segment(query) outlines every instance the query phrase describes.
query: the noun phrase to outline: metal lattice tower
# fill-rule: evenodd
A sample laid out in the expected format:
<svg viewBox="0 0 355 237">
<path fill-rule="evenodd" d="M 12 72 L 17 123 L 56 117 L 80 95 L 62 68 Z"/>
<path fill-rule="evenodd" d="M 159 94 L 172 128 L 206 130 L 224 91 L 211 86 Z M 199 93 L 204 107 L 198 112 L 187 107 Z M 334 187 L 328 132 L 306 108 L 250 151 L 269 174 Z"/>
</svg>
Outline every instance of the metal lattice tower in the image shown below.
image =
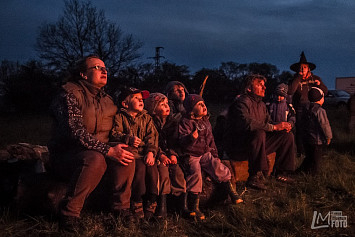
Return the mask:
<svg viewBox="0 0 355 237">
<path fill-rule="evenodd" d="M 160 49 L 164 49 L 164 47 L 155 47 L 155 57 L 149 57 L 155 60 L 155 70 L 156 72 L 160 70 L 160 58 L 165 58 L 165 57 L 160 55 Z"/>
</svg>

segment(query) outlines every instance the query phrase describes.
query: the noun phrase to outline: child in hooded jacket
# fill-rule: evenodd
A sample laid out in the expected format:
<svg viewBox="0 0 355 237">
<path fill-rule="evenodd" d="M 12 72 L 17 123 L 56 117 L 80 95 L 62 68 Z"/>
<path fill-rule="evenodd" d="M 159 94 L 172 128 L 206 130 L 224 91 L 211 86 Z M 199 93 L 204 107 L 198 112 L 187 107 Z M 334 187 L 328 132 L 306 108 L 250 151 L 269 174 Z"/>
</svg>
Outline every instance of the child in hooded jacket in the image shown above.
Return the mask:
<svg viewBox="0 0 355 237">
<path fill-rule="evenodd" d="M 304 110 L 302 119 L 303 127 L 303 143 L 305 150 L 305 158 L 300 167 L 297 171 L 303 171 L 310 174 L 315 175 L 319 172 L 322 155 L 323 151 L 322 151 L 324 144 L 329 145 L 331 141 L 332 137 L 332 132 L 330 124 L 325 109 L 321 108 L 324 102 L 324 93 L 320 88 L 316 87 L 312 87 L 308 92 L 308 96 L 310 103 Z"/>
<path fill-rule="evenodd" d="M 207 108 L 202 97 L 196 94 L 189 94 L 184 102 L 184 105 L 186 112 L 179 125 L 179 141 L 183 153 L 186 154 L 183 161 L 185 168 L 188 197 L 189 209 L 195 212 L 197 218 L 201 220 L 206 218 L 199 208 L 199 195 L 202 191 L 202 186 L 203 182 L 202 177 L 202 170 L 206 172 L 216 183 L 216 186 L 210 198 L 209 203 L 213 204 L 220 201 L 224 201 L 229 195 L 231 198 L 233 203 L 236 204 L 243 201 L 235 191 L 230 181 L 231 179 L 231 174 L 229 168 L 222 163 L 218 157 L 218 153 L 212 132 L 212 127 L 209 121 L 209 117 L 207 113 Z"/>
<path fill-rule="evenodd" d="M 276 124 L 280 122 L 287 122 L 291 124 L 292 128 L 294 128 L 296 119 L 295 115 L 295 111 L 292 105 L 287 100 L 288 96 L 287 91 L 288 93 L 288 87 L 285 83 L 280 83 L 276 88 L 273 95 L 274 95 L 274 99 L 273 100 L 268 107 L 271 119 L 272 119 L 273 124 Z"/>
</svg>

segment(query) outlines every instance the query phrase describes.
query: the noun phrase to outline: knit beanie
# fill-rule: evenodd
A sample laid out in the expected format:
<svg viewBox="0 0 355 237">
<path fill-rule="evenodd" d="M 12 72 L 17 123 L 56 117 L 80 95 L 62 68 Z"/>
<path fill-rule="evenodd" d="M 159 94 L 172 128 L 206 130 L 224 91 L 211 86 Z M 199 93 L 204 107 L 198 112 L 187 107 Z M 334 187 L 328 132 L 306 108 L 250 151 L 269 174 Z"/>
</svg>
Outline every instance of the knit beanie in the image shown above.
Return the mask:
<svg viewBox="0 0 355 237">
<path fill-rule="evenodd" d="M 145 108 L 151 116 L 155 114 L 155 110 L 159 103 L 165 99 L 166 98 L 167 100 L 167 98 L 164 94 L 158 93 L 151 93 L 148 98 L 144 101 L 145 107 Z"/>
<path fill-rule="evenodd" d="M 316 102 L 322 99 L 324 95 L 323 91 L 319 88 L 317 87 L 313 87 L 309 90 L 308 94 L 308 98 L 310 102 Z"/>
<path fill-rule="evenodd" d="M 191 113 L 194 107 L 198 102 L 203 101 L 204 101 L 202 97 L 200 95 L 196 94 L 190 94 L 185 98 L 184 103 L 184 107 L 186 111 L 187 114 Z"/>
<path fill-rule="evenodd" d="M 278 85 L 275 89 L 275 94 L 279 96 L 287 97 L 288 87 L 286 84 L 282 83 Z"/>
</svg>

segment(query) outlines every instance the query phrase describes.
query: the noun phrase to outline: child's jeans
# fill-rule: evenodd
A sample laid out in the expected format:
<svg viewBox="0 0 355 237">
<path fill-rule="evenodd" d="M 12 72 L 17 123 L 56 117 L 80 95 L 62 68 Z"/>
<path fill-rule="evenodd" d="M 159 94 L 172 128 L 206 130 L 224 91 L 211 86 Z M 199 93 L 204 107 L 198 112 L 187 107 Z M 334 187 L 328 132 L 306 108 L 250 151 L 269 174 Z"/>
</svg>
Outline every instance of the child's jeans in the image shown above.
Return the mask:
<svg viewBox="0 0 355 237">
<path fill-rule="evenodd" d="M 202 177 L 202 170 L 206 172 L 214 181 L 221 182 L 228 182 L 231 178 L 231 174 L 229 168 L 223 164 L 219 158 L 213 157 L 211 153 L 209 152 L 199 157 L 190 156 L 188 162 L 186 181 L 187 185 L 187 191 L 194 193 L 202 193 L 202 186 L 203 182 Z"/>
</svg>

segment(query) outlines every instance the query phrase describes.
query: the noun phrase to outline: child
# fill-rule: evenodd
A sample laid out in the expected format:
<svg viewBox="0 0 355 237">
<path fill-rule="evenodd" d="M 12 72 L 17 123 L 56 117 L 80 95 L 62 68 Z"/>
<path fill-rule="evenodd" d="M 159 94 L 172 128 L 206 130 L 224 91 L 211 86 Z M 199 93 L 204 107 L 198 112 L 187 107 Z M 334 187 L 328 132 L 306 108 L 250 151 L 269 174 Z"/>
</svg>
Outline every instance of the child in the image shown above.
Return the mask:
<svg viewBox="0 0 355 237">
<path fill-rule="evenodd" d="M 156 200 L 158 193 L 158 172 L 155 157 L 157 153 L 158 145 L 158 134 L 153 122 L 151 116 L 147 114 L 147 111 L 143 110 L 144 106 L 143 99 L 149 97 L 149 92 L 130 87 L 122 90 L 118 100 L 120 108 L 119 112 L 115 115 L 115 122 L 112 131 L 112 136 L 118 141 L 129 145 L 130 151 L 135 155 L 135 172 L 132 184 L 131 205 L 134 217 L 138 219 L 144 218 L 149 219 L 153 216 L 156 206 Z M 144 212 L 143 209 L 143 195 L 145 198 Z M 130 185 L 128 181 L 126 185 Z"/>
<path fill-rule="evenodd" d="M 303 113 L 303 117 L 302 121 L 303 127 L 303 140 L 305 151 L 305 158 L 298 171 L 304 171 L 313 175 L 316 175 L 319 171 L 320 162 L 322 155 L 322 145 L 325 144 L 329 145 L 332 138 L 332 133 L 330 125 L 328 120 L 326 111 L 322 107 L 324 100 L 324 94 L 322 90 L 316 87 L 312 87 L 308 92 L 308 96 L 310 103 Z"/>
<path fill-rule="evenodd" d="M 184 166 L 186 163 L 186 179 L 188 195 L 189 209 L 195 212 L 197 218 L 201 220 L 205 219 L 204 215 L 199 209 L 199 195 L 202 191 L 202 169 L 213 178 L 212 179 L 218 183 L 217 187 L 212 194 L 210 200 L 216 201 L 221 201 L 226 199 L 226 194 L 230 196 L 234 205 L 243 201 L 234 190 L 230 181 L 231 177 L 231 174 L 228 168 L 220 161 L 212 133 L 212 128 L 207 115 L 207 109 L 201 96 L 194 94 L 189 94 L 183 103 L 186 110 L 186 115 L 182 119 L 179 126 L 179 139 L 183 152 L 187 155 L 184 159 Z"/>
<path fill-rule="evenodd" d="M 152 93 L 145 101 L 145 108 L 152 117 L 157 130 L 159 134 L 159 151 L 157 157 L 160 162 L 158 166 L 160 185 L 160 192 L 157 210 L 156 211 L 156 216 L 164 218 L 166 217 L 167 213 L 166 201 L 167 195 L 171 193 L 174 199 L 178 201 L 178 206 L 177 208 L 183 216 L 189 217 L 194 215 L 194 213 L 190 212 L 187 207 L 186 182 L 182 171 L 180 167 L 177 163 L 178 154 L 176 150 L 177 146 L 176 146 L 178 139 L 178 125 L 179 121 L 176 114 L 171 114 L 168 102 L 168 98 L 164 95 L 160 93 Z"/>
<path fill-rule="evenodd" d="M 165 91 L 169 101 L 169 105 L 171 110 L 173 114 L 180 114 L 181 116 L 185 114 L 185 107 L 184 109 L 183 103 L 185 99 L 188 94 L 188 92 L 185 86 L 182 82 L 176 81 L 170 81 L 167 85 L 165 89 Z"/>
<path fill-rule="evenodd" d="M 291 104 L 287 103 L 287 97 L 288 87 L 286 84 L 282 83 L 276 87 L 274 94 L 275 97 L 273 102 L 269 105 L 269 111 L 271 119 L 274 124 L 278 124 L 280 122 L 287 122 L 291 124 L 292 128 L 294 127 L 296 119 L 295 115 L 295 111 Z"/>
</svg>

